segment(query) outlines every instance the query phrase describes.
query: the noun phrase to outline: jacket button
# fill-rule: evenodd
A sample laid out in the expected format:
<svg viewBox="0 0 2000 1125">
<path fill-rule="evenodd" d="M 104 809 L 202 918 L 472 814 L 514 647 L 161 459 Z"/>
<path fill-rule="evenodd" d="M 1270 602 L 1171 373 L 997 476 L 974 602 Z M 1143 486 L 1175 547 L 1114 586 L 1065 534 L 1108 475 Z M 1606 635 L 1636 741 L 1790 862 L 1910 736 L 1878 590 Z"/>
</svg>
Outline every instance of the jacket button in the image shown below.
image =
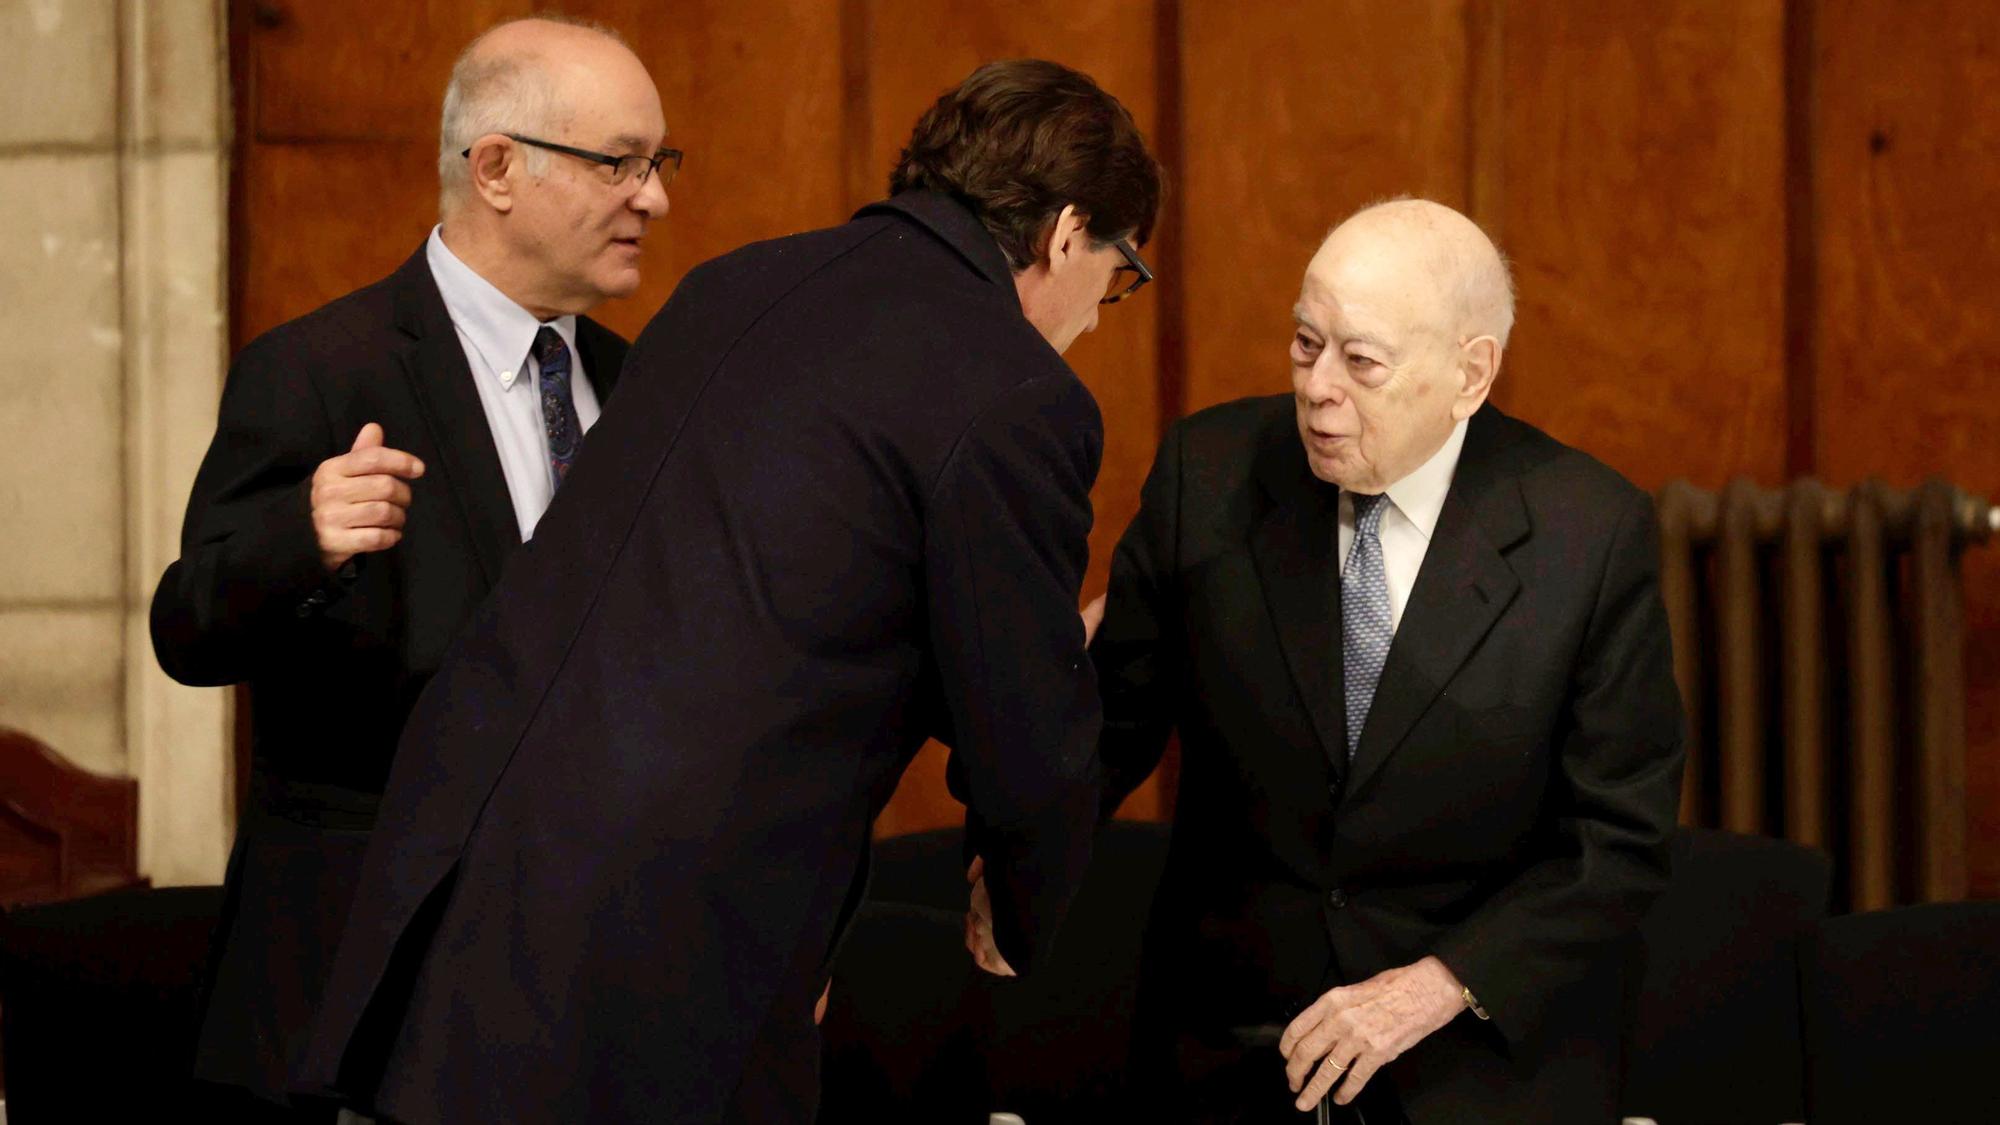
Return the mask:
<svg viewBox="0 0 2000 1125">
<path fill-rule="evenodd" d="M 1328 893 L 1328 904 L 1335 909 L 1342 909 L 1347 903 L 1347 896 L 1343 890 L 1336 888 Z"/>
</svg>

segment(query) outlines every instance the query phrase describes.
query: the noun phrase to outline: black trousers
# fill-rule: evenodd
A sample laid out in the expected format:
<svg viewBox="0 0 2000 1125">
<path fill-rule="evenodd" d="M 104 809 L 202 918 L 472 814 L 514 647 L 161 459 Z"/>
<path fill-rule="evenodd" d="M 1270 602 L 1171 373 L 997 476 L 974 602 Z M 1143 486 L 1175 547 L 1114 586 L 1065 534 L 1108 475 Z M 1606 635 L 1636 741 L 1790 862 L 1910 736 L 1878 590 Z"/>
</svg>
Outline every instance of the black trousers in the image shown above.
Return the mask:
<svg viewBox="0 0 2000 1125">
<path fill-rule="evenodd" d="M 334 1125 L 339 1110 L 331 1106 L 288 1106 L 266 1099 L 241 1088 L 224 1086 L 198 1081 L 194 1084 L 199 1093 L 203 1110 L 199 1119 L 219 1125 Z"/>
</svg>

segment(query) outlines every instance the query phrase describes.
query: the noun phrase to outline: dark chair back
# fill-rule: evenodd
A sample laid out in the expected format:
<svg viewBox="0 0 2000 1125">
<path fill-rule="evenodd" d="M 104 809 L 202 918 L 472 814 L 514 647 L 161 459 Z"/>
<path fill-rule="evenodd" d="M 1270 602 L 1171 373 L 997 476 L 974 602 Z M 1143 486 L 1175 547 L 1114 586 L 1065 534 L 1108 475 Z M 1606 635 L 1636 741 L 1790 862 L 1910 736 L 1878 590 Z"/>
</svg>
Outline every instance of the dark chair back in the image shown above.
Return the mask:
<svg viewBox="0 0 2000 1125">
<path fill-rule="evenodd" d="M 191 1079 L 197 1015 L 197 994 L 223 898 L 220 887 L 117 890 L 91 898 L 0 911 L 0 1053 L 6 1075 L 7 1119 L 12 1125 L 34 1125 L 41 1122 L 174 1120 L 181 1111 L 197 1111 L 212 1094 L 196 1089 Z"/>
<path fill-rule="evenodd" d="M 1964 902 L 1918 906 L 1835 918 L 1822 922 L 1804 944 L 1800 960 L 1807 1078 L 1807 1119 L 1817 1125 L 1908 1120 L 1931 1123 L 2000 1121 L 2000 1098 L 1993 1079 L 2000 1062 L 2000 902 Z"/>
<path fill-rule="evenodd" d="M 1795 958 L 1800 940 L 1826 912 L 1832 869 L 1825 853 L 1783 841 L 1714 830 L 1682 828 L 1672 842 L 1673 881 L 1641 924 L 1642 967 L 1627 1045 L 1623 1113 L 1668 1122 L 1701 1122 L 1710 1125 L 1775 1125 L 1804 1118 L 1804 1077 Z"/>
</svg>

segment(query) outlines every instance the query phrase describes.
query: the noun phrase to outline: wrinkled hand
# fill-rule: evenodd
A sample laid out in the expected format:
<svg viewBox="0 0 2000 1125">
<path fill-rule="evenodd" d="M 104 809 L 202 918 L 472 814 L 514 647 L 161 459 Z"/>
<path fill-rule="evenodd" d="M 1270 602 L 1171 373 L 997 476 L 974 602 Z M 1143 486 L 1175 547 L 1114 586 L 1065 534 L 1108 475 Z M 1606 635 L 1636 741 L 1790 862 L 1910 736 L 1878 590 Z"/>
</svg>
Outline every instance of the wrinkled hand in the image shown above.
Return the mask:
<svg viewBox="0 0 2000 1125">
<path fill-rule="evenodd" d="M 1461 983 L 1439 959 L 1430 955 L 1412 965 L 1387 970 L 1359 983 L 1331 989 L 1290 1023 L 1280 1038 L 1279 1049 L 1286 1058 L 1289 1087 L 1299 1095 L 1294 1105 L 1302 1112 L 1311 1110 L 1343 1076 L 1336 1104 L 1349 1105 L 1377 1070 L 1465 1010 Z"/>
<path fill-rule="evenodd" d="M 998 951 L 993 929 L 991 903 L 983 876 L 984 865 L 983 857 L 975 857 L 968 869 L 967 876 L 971 888 L 969 909 L 965 919 L 965 945 L 980 969 L 997 976 L 1012 977 L 1017 975 Z"/>
<path fill-rule="evenodd" d="M 311 515 L 322 562 L 328 572 L 335 571 L 356 554 L 385 551 L 399 542 L 412 493 L 407 483 L 424 475 L 424 463 L 409 453 L 385 447 L 382 426 L 371 422 L 363 426 L 349 452 L 321 462 L 311 480 Z"/>
<path fill-rule="evenodd" d="M 1091 644 L 1104 616 L 1107 594 L 1100 594 L 1083 608 L 1080 612 L 1086 636 L 1086 648 Z"/>
</svg>

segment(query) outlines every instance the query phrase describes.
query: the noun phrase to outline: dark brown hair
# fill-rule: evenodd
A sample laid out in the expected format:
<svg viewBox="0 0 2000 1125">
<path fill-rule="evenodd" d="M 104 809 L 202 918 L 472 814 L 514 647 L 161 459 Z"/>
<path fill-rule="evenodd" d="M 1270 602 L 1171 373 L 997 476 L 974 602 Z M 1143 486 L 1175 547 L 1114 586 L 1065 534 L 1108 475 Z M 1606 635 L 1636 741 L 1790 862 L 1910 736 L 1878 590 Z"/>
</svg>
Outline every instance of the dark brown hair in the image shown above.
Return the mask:
<svg viewBox="0 0 2000 1125">
<path fill-rule="evenodd" d="M 1086 220 L 1085 229 L 1100 242 L 1132 234 L 1142 245 L 1152 233 L 1162 194 L 1162 172 L 1126 108 L 1085 74 L 1047 60 L 1024 59 L 987 63 L 942 97 L 920 117 L 890 179 L 890 192 L 929 188 L 953 194 L 976 212 L 1016 271 L 1041 258 L 1053 221 L 1064 205 L 1073 205 Z"/>
</svg>

